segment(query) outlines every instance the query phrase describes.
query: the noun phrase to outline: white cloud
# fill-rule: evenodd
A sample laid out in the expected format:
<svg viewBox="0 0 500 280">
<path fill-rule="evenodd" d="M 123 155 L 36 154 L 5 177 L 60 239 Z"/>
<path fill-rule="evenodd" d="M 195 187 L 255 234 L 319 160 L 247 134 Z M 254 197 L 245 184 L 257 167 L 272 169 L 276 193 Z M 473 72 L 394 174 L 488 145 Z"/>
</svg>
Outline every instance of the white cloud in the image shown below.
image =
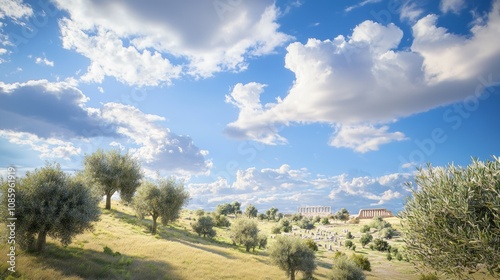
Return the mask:
<svg viewBox="0 0 500 280">
<path fill-rule="evenodd" d="M 256 103 L 257 96 L 264 93 L 264 86 L 253 83 L 237 85 L 226 99 L 241 110 L 237 120 L 227 125 L 226 132 L 233 137 L 253 140 L 268 144 L 286 143 L 286 139 L 279 135 L 279 127 L 313 122 L 330 124 L 334 127 L 341 127 L 340 136 L 360 130 L 368 131 L 370 126 L 373 137 L 363 136 L 368 143 L 363 148 L 360 141 L 349 143 L 342 138 L 332 140 L 334 145 L 348 147 L 361 151 L 376 150 L 381 144 L 402 140 L 405 136 L 400 132 L 389 133 L 385 125 L 403 117 L 462 100 L 475 94 L 480 82 L 476 79 L 500 72 L 500 44 L 491 44 L 491 38 L 500 38 L 500 1 L 496 1 L 485 25 L 472 27 L 470 36 L 455 35 L 436 25 L 436 15 L 430 15 L 418 20 L 413 27 L 413 43 L 410 49 L 396 50 L 403 35 L 402 31 L 392 23 L 386 26 L 370 21 L 366 21 L 357 26 L 350 37 L 338 36 L 332 40 L 309 39 L 305 44 L 296 41 L 287 47 L 285 67 L 295 73 L 295 80 L 287 95 L 273 103 Z"/>
<path fill-rule="evenodd" d="M 36 64 L 43 64 L 47 66 L 53 67 L 54 66 L 54 62 L 47 59 L 48 58 L 42 57 L 44 58 L 40 57 L 36 57 L 35 60 Z"/>
<path fill-rule="evenodd" d="M 0 0 L 0 19 L 2 19 L 8 17 L 12 19 L 12 20 L 16 20 L 24 18 L 33 16 L 33 11 L 29 5 L 28 4 L 24 4 L 22 0 Z"/>
<path fill-rule="evenodd" d="M 382 1 L 383 0 L 364 0 L 358 4 L 350 6 L 345 9 L 345 12 L 349 12 L 357 8 L 363 7 L 364 6 L 368 4 L 378 3 Z"/>
<path fill-rule="evenodd" d="M 134 85 L 156 85 L 167 84 L 185 74 L 197 77 L 211 77 L 215 72 L 228 71 L 240 71 L 246 69 L 246 60 L 251 56 L 259 56 L 271 53 L 291 37 L 278 31 L 279 26 L 276 22 L 279 12 L 271 0 L 248 1 L 210 1 L 196 0 L 177 2 L 138 2 L 108 1 L 104 2 L 75 0 L 65 1 L 60 0 L 57 5 L 68 12 L 70 16 L 60 22 L 64 47 L 74 50 L 90 59 L 92 63 L 82 78 L 87 81 L 101 82 L 104 77 L 111 76 L 127 84 Z"/>
<path fill-rule="evenodd" d="M 440 7 L 440 8 L 443 13 L 453 12 L 451 13 L 459 14 L 461 10 L 463 10 L 466 6 L 466 1 L 464 0 L 441 0 Z"/>
<path fill-rule="evenodd" d="M 237 200 L 244 205 L 251 203 L 257 206 L 261 211 L 274 206 L 285 212 L 294 212 L 298 206 L 313 205 L 329 205 L 340 208 L 345 207 L 355 210 L 375 204 L 382 205 L 392 209 L 400 209 L 402 205 L 402 196 L 409 194 L 409 190 L 405 187 L 404 182 L 411 180 L 411 175 L 400 173 L 390 174 L 378 177 L 364 176 L 352 176 L 348 174 L 343 174 L 335 176 L 325 176 L 320 174 L 312 175 L 306 168 L 294 169 L 286 163 L 276 168 L 268 168 L 258 169 L 254 167 L 236 171 L 236 178 L 233 183 L 224 178 L 219 178 L 210 183 L 189 183 L 187 188 L 193 199 L 189 206 L 194 208 L 198 207 L 213 208 L 217 204 Z"/>
<path fill-rule="evenodd" d="M 7 139 L 11 143 L 16 144 L 22 146 L 27 146 L 31 148 L 31 149 L 40 153 L 40 158 L 45 159 L 62 159 L 69 160 L 71 157 L 80 155 L 82 149 L 74 146 L 71 142 L 51 137 L 52 138 L 41 138 L 34 134 L 26 132 L 18 132 L 10 130 L 0 130 L 0 137 Z"/>
<path fill-rule="evenodd" d="M 406 139 L 404 134 L 400 132 L 388 132 L 389 126 L 383 126 L 379 128 L 369 125 L 361 125 L 359 126 L 340 126 L 334 134 L 329 144 L 334 147 L 341 147 L 350 148 L 361 153 L 378 150 L 380 145 L 386 144 L 395 141 L 400 141 Z"/>
<path fill-rule="evenodd" d="M 34 150 L 40 152 L 42 157 L 52 156 L 67 159 L 69 155 L 82 154 L 82 152 L 92 153 L 98 148 L 107 144 L 127 149 L 136 157 L 142 161 L 144 168 L 164 174 L 188 176 L 198 174 L 208 174 L 212 165 L 211 161 L 207 159 L 208 151 L 200 150 L 189 136 L 178 135 L 158 124 L 166 118 L 145 113 L 134 107 L 117 103 L 104 103 L 101 108 L 93 108 L 85 106 L 89 99 L 80 90 L 69 83 L 63 82 L 52 83 L 45 80 L 8 84 L 0 82 L 0 119 L 8 119 L 9 121 L 0 123 L 0 130 L 5 132 L 1 136 L 16 144 L 29 146 Z"/>
<path fill-rule="evenodd" d="M 413 23 L 420 18 L 423 13 L 424 13 L 424 9 L 423 9 L 418 6 L 418 2 L 414 2 L 408 1 L 404 3 L 401 9 L 400 14 L 400 19 L 403 20 L 407 20 L 411 23 Z"/>
</svg>

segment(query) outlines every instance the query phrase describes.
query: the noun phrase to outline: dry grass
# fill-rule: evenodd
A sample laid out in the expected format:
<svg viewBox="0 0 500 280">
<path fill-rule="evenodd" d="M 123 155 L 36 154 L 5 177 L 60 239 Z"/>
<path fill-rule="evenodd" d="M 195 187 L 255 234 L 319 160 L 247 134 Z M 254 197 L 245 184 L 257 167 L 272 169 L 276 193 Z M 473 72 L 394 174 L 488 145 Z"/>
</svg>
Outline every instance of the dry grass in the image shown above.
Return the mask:
<svg viewBox="0 0 500 280">
<path fill-rule="evenodd" d="M 159 226 L 159 233 L 153 237 L 149 232 L 150 219 L 139 223 L 129 207 L 114 201 L 111 211 L 103 210 L 100 221 L 96 223 L 94 231 L 77 236 L 71 245 L 65 248 L 57 241 L 49 240 L 44 254 L 34 255 L 26 254 L 18 250 L 16 268 L 17 272 L 13 274 L 7 271 L 6 254 L 4 253 L 7 249 L 5 240 L 1 240 L 0 248 L 2 252 L 0 258 L 0 279 L 181 279 L 273 279 L 287 279 L 284 272 L 272 265 L 265 250 L 258 250 L 254 253 L 246 253 L 243 249 L 232 246 L 226 229 L 217 229 L 217 236 L 213 241 L 198 237 L 192 230 L 190 224 L 196 216 L 190 211 L 183 211 L 181 217 L 176 223 L 166 226 Z M 353 225 L 340 223 L 328 226 L 328 230 L 340 232 L 344 229 L 348 229 L 355 235 L 356 253 L 363 254 L 369 258 L 373 270 L 366 273 L 368 279 L 419 279 L 410 263 L 394 260 L 390 262 L 386 260 L 386 254 L 361 247 L 359 240 L 361 226 L 370 220 L 364 220 L 358 225 Z M 321 250 L 317 254 L 318 267 L 313 276 L 317 279 L 326 279 L 332 264 L 334 252 Z M 276 223 L 261 220 L 258 225 L 262 232 L 269 234 Z M 399 223 L 397 217 L 388 220 L 397 228 Z M 338 247 L 338 251 L 344 251 L 348 254 L 353 252 L 343 247 Z M 391 242 L 393 246 L 400 243 L 397 238 Z M 5 236 L 5 230 L 2 226 L 1 236 Z M 111 249 L 104 252 L 105 247 Z"/>
</svg>

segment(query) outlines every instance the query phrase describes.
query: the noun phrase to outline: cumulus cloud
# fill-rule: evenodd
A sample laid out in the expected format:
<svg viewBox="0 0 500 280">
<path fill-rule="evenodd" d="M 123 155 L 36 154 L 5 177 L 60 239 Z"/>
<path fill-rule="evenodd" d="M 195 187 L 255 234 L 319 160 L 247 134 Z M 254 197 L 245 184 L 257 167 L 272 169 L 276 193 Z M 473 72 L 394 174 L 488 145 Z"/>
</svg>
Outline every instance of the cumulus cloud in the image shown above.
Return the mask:
<svg viewBox="0 0 500 280">
<path fill-rule="evenodd" d="M 83 156 L 82 152 L 91 153 L 101 145 L 107 144 L 127 150 L 144 163 L 144 167 L 150 170 L 165 173 L 187 176 L 195 174 L 208 174 L 212 164 L 210 160 L 206 159 L 208 152 L 197 147 L 189 136 L 177 135 L 159 124 L 165 118 L 155 115 L 147 114 L 132 106 L 116 103 L 104 103 L 101 108 L 86 107 L 88 99 L 80 90 L 69 83 L 63 82 L 52 83 L 45 80 L 8 84 L 0 82 L 0 118 L 10 120 L 0 124 L 0 136 L 15 144 L 28 146 L 40 153 L 41 158 L 49 157 L 66 159 L 76 155 Z"/>
<path fill-rule="evenodd" d="M 84 1 L 80 0 L 66 1 L 57 1 L 58 6 L 69 13 L 69 17 L 60 21 L 63 44 L 65 48 L 74 50 L 90 59 L 91 64 L 82 78 L 87 81 L 100 82 L 107 76 L 111 76 L 129 85 L 154 85 L 168 84 L 183 74 L 205 78 L 222 71 L 240 71 L 246 69 L 248 57 L 265 55 L 273 52 L 275 48 L 292 38 L 278 30 L 279 26 L 276 22 L 279 12 L 272 0 L 246 1 L 213 1 L 193 0 L 177 2 L 138 1 Z"/>
<path fill-rule="evenodd" d="M 35 59 L 35 63 L 37 64 L 41 64 L 52 67 L 54 66 L 54 62 L 47 59 L 48 58 L 42 57 L 44 58 L 40 57 L 36 57 Z"/>
<path fill-rule="evenodd" d="M 361 126 L 342 126 L 336 131 L 331 139 L 329 144 L 334 147 L 341 147 L 350 148 L 361 153 L 378 150 L 380 145 L 386 144 L 395 141 L 401 141 L 406 139 L 404 134 L 400 132 L 388 132 L 389 126 L 383 126 L 379 128 L 370 125 L 366 126 L 359 125 Z"/>
<path fill-rule="evenodd" d="M 441 11 L 444 13 L 453 12 L 451 13 L 459 14 L 461 10 L 462 10 L 466 7 L 466 3 L 465 0 L 441 0 L 440 7 Z"/>
<path fill-rule="evenodd" d="M 13 20 L 18 20 L 24 18 L 33 16 L 33 11 L 29 5 L 22 2 L 24 1 L 21 0 L 0 0 L 0 19 L 3 19 L 7 17 Z"/>
<path fill-rule="evenodd" d="M 255 205 L 262 211 L 274 206 L 285 212 L 295 212 L 298 206 L 315 205 L 331 205 L 334 209 L 344 207 L 354 210 L 371 205 L 381 205 L 398 211 L 402 205 L 402 198 L 410 192 L 403 183 L 411 180 L 411 174 L 396 173 L 377 177 L 343 174 L 335 176 L 327 176 L 319 174 L 314 175 L 304 168 L 294 169 L 286 163 L 276 168 L 266 168 L 258 169 L 254 167 L 236 171 L 236 178 L 234 182 L 229 182 L 223 177 L 208 183 L 189 183 L 187 188 L 193 199 L 190 204 L 191 208 L 201 207 L 212 208 L 220 203 L 237 200 L 245 206 L 251 203 Z"/>
<path fill-rule="evenodd" d="M 253 83 L 236 85 L 226 99 L 241 110 L 237 120 L 228 124 L 226 130 L 230 136 L 254 140 L 269 144 L 287 143 L 279 133 L 279 127 L 316 122 L 330 124 L 338 130 L 330 142 L 334 146 L 348 147 L 361 152 L 377 149 L 379 145 L 405 139 L 403 132 L 389 132 L 388 125 L 397 119 L 462 100 L 477 93 L 480 83 L 477 78 L 500 72 L 500 45 L 491 43 L 491 38 L 500 38 L 500 1 L 496 1 L 484 25 L 476 25 L 471 28 L 472 36 L 456 35 L 437 25 L 437 15 L 429 15 L 418 20 L 413 26 L 413 43 L 410 49 L 397 50 L 404 33 L 394 24 L 384 25 L 367 20 L 355 27 L 349 38 L 340 35 L 331 40 L 310 39 L 304 44 L 296 41 L 288 46 L 284 66 L 295 74 L 295 81 L 285 97 L 268 104 L 257 103 L 257 96 L 264 93 L 264 86 Z M 368 145 L 362 146 L 359 138 L 352 138 L 357 132 Z M 360 132 L 372 130 L 373 138 Z"/>
<path fill-rule="evenodd" d="M 75 147 L 73 143 L 52 137 L 48 138 L 41 138 L 34 134 L 26 132 L 20 132 L 9 130 L 0 130 L 0 137 L 6 138 L 10 143 L 16 144 L 22 146 L 27 146 L 31 148 L 31 149 L 40 153 L 40 158 L 45 159 L 55 159 L 59 158 L 69 160 L 71 157 L 80 155 L 81 151 L 81 148 Z"/>
</svg>

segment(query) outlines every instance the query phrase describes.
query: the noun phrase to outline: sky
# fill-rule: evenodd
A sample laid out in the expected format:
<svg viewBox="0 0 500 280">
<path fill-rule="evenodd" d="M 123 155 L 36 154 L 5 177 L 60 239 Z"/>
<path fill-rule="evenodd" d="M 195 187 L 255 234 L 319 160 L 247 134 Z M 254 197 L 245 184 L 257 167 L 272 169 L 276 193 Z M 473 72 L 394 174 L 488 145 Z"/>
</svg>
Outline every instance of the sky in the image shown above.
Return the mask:
<svg viewBox="0 0 500 280">
<path fill-rule="evenodd" d="M 48 162 L 57 162 L 68 172 L 81 171 L 83 158 L 99 149 L 119 149 L 140 161 L 146 178 L 173 176 L 183 182 L 191 197 L 188 208 L 212 210 L 217 204 L 238 201 L 245 207 L 253 203 L 261 213 L 273 206 L 285 213 L 296 213 L 298 206 L 331 206 L 334 212 L 343 207 L 356 214 L 361 208 L 386 208 L 396 213 L 402 209 L 415 184 L 410 186 L 418 167 L 456 165 L 468 165 L 473 157 L 488 161 L 500 153 L 500 0 L 485 1 L 447 0 L 434 1 L 380 0 L 275 0 L 187 0 L 183 1 L 85 0 L 0 0 L 0 170 L 5 173 L 8 166 L 15 166 L 19 176 Z"/>
</svg>

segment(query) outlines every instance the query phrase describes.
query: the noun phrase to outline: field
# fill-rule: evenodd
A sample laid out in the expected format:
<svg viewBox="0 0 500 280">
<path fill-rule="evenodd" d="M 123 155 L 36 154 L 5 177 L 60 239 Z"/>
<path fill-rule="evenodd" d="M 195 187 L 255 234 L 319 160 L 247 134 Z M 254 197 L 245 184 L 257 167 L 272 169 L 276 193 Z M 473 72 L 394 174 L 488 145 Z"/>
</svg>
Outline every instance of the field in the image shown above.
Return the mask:
<svg viewBox="0 0 500 280">
<path fill-rule="evenodd" d="M 95 225 L 95 230 L 77 236 L 69 246 L 63 248 L 59 242 L 49 239 L 46 250 L 43 254 L 31 255 L 19 251 L 16 260 L 16 272 L 12 274 L 7 270 L 6 257 L 5 226 L 2 227 L 0 279 L 156 279 L 264 279 L 268 280 L 287 279 L 285 273 L 272 264 L 265 250 L 258 250 L 248 253 L 241 247 L 233 246 L 228 237 L 227 229 L 217 228 L 217 237 L 213 240 L 198 237 L 192 230 L 190 224 L 196 216 L 190 211 L 184 210 L 179 220 L 175 223 L 165 226 L 159 226 L 159 233 L 153 236 L 149 233 L 148 226 L 152 221 L 146 219 L 139 223 L 129 207 L 114 201 L 111 210 L 103 210 L 100 221 Z M 418 275 L 409 262 L 395 260 L 387 261 L 385 253 L 373 251 L 367 247 L 363 249 L 359 241 L 359 228 L 370 220 L 364 220 L 358 225 L 338 223 L 327 226 L 317 226 L 325 230 L 341 232 L 345 229 L 350 230 L 355 237 L 356 253 L 363 254 L 369 258 L 372 268 L 372 272 L 366 272 L 367 279 L 418 279 Z M 325 280 L 331 267 L 334 251 L 338 250 L 351 254 L 352 250 L 342 247 L 336 247 L 332 252 L 321 247 L 316 258 L 318 266 L 313 277 Z M 272 227 L 277 223 L 260 220 L 259 227 L 262 232 L 270 234 Z M 387 218 L 396 229 L 400 226 L 397 218 Z M 389 242 L 396 247 L 402 242 L 398 237 Z"/>
</svg>

